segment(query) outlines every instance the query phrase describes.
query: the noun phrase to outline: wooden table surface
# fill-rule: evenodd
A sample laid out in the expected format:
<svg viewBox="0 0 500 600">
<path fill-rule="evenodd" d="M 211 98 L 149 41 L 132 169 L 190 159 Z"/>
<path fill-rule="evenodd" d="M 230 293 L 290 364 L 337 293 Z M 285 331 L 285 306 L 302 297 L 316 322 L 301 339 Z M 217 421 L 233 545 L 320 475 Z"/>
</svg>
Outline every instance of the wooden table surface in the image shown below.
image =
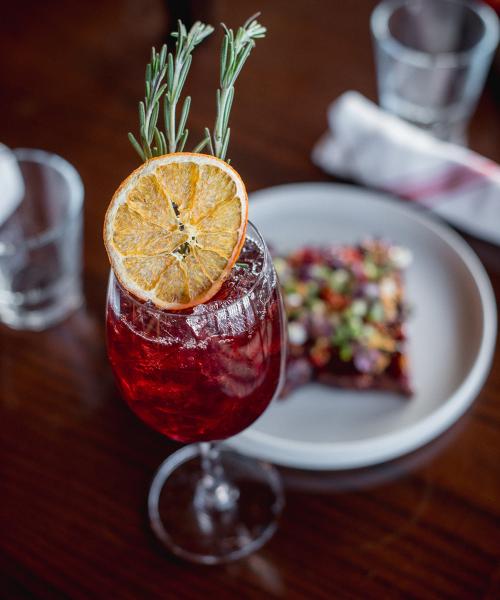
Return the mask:
<svg viewBox="0 0 500 600">
<path fill-rule="evenodd" d="M 144 502 L 151 477 L 165 456 L 178 447 L 142 424 L 122 402 L 114 384 L 103 345 L 103 316 L 108 264 L 100 238 L 104 211 L 117 184 L 138 164 L 125 135 L 136 126 L 136 103 L 143 91 L 143 71 L 151 45 L 162 44 L 172 21 L 161 0 L 104 0 L 93 2 L 27 0 L 2 3 L 0 25 L 0 140 L 13 147 L 38 147 L 60 153 L 77 167 L 86 186 L 84 280 L 87 306 L 62 324 L 41 334 L 0 331 L 0 598 L 180 598 L 500 598 L 500 350 L 485 387 L 468 413 L 440 439 L 410 456 L 377 468 L 321 475 L 283 469 L 287 492 L 287 504 L 278 533 L 262 551 L 243 561 L 223 567 L 196 567 L 173 558 L 156 542 L 147 525 Z M 198 3 L 211 21 L 237 25 L 260 6 L 270 35 L 258 45 L 238 83 L 232 122 L 231 158 L 251 190 L 291 181 L 328 180 L 309 160 L 311 147 L 324 129 L 326 104 L 346 89 L 356 89 L 372 98 L 377 97 L 368 22 L 373 0 L 273 0 L 265 3 L 221 0 Z M 214 37 L 196 51 L 188 88 L 194 97 L 190 130 L 198 133 L 213 119 L 220 39 Z M 471 147 L 500 162 L 499 76 L 487 85 L 471 127 Z M 500 292 L 500 247 L 466 237 L 489 271 L 498 299 Z"/>
</svg>

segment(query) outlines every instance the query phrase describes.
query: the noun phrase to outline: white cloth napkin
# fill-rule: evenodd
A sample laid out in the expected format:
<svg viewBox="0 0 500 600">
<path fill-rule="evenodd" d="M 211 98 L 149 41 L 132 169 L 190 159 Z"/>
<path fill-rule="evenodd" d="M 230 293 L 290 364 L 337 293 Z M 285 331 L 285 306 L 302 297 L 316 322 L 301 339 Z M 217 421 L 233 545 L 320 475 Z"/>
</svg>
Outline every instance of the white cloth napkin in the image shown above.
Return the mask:
<svg viewBox="0 0 500 600">
<path fill-rule="evenodd" d="M 0 226 L 5 223 L 14 212 L 20 203 L 24 195 L 24 181 L 15 156 L 5 145 L 0 144 Z"/>
<path fill-rule="evenodd" d="M 319 141 L 313 150 L 312 157 L 314 163 L 331 174 L 356 180 L 368 186 L 375 187 L 403 198 L 417 202 L 431 209 L 454 225 L 474 235 L 500 245 L 500 166 L 466 148 L 438 140 L 426 132 L 384 111 L 357 92 L 349 91 L 340 96 L 328 109 L 329 130 Z"/>
</svg>

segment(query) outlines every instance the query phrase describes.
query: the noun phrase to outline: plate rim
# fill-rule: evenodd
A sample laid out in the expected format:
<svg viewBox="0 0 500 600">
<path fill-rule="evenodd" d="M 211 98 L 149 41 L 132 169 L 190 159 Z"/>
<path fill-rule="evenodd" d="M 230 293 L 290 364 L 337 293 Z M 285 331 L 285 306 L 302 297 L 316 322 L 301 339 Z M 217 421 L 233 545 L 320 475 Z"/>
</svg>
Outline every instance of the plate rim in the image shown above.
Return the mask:
<svg viewBox="0 0 500 600">
<path fill-rule="evenodd" d="M 249 455 L 284 466 L 314 470 L 336 470 L 364 467 L 385 462 L 411 452 L 436 438 L 460 418 L 475 400 L 489 373 L 493 359 L 497 332 L 497 310 L 494 292 L 486 271 L 479 258 L 467 242 L 456 232 L 435 217 L 421 212 L 418 208 L 405 205 L 399 200 L 387 194 L 354 185 L 330 182 L 302 182 L 284 184 L 261 189 L 250 194 L 250 214 L 253 204 L 272 201 L 268 196 L 307 188 L 337 193 L 347 191 L 390 206 L 404 217 L 416 222 L 436 235 L 446 243 L 461 260 L 469 272 L 478 292 L 483 318 L 482 333 L 479 351 L 471 367 L 453 394 L 441 405 L 420 420 L 401 429 L 364 440 L 348 442 L 323 442 L 315 444 L 308 442 L 282 439 L 250 428 L 225 442 L 230 446 Z M 273 456 L 262 449 L 262 445 L 272 449 Z M 291 458 L 290 449 L 300 456 Z"/>
</svg>

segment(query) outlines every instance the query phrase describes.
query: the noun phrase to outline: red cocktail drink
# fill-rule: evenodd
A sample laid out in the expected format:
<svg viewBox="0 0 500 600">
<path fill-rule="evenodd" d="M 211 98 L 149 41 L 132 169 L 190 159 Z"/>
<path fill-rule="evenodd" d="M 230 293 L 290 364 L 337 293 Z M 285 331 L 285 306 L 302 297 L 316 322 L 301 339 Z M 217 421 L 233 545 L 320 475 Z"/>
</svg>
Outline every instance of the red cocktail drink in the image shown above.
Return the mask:
<svg viewBox="0 0 500 600">
<path fill-rule="evenodd" d="M 278 474 L 272 467 L 223 449 L 212 443 L 239 433 L 257 419 L 279 391 L 285 359 L 285 321 L 279 285 L 269 252 L 256 229 L 248 223 L 245 243 L 236 264 L 217 294 L 209 301 L 181 311 L 162 310 L 150 302 L 140 301 L 119 284 L 113 272 L 109 279 L 107 310 L 107 344 L 110 361 L 123 396 L 133 411 L 151 427 L 177 441 L 198 443 L 186 446 L 169 456 L 160 467 L 153 481 L 148 498 L 148 508 L 151 525 L 160 539 L 178 555 L 193 561 L 212 564 L 243 556 L 261 546 L 276 528 L 276 518 L 283 506 L 283 493 Z"/>
<path fill-rule="evenodd" d="M 115 376 L 125 399 L 133 411 L 150 426 L 171 438 L 182 442 L 207 441 L 226 438 L 242 431 L 260 416 L 271 400 L 278 386 L 282 356 L 282 321 L 280 299 L 275 276 L 261 278 L 265 258 L 263 250 L 253 241 L 247 240 L 237 264 L 217 295 L 207 303 L 185 311 L 165 312 L 135 300 L 125 293 L 115 279 L 111 283 L 107 313 L 107 339 L 109 356 Z"/>
<path fill-rule="evenodd" d="M 216 117 L 213 130 L 207 128 L 193 152 L 183 152 L 189 132 L 186 126 L 191 98 L 180 100 L 194 50 L 214 29 L 198 21 L 188 30 L 179 20 L 174 47 L 169 53 L 165 44 L 159 52 L 153 48 L 146 70 L 145 97 L 139 104 L 139 136 L 129 133 L 131 143 L 144 162 L 125 179 L 114 194 L 105 215 L 104 242 L 111 264 L 107 305 L 107 343 L 109 358 L 118 384 L 128 405 L 148 425 L 178 442 L 197 442 L 173 452 L 160 466 L 149 489 L 148 512 L 151 525 L 158 538 L 176 555 L 197 563 L 216 564 L 244 557 L 262 546 L 275 531 L 283 503 L 283 491 L 278 473 L 271 466 L 220 447 L 216 442 L 241 432 L 260 416 L 279 389 L 284 363 L 284 313 L 276 274 L 267 248 L 258 231 L 248 221 L 248 197 L 243 180 L 226 158 L 230 136 L 229 118 L 234 96 L 234 84 L 257 39 L 264 37 L 267 30 L 252 15 L 236 32 L 224 27 Z M 164 131 L 157 117 L 163 113 Z"/>
</svg>

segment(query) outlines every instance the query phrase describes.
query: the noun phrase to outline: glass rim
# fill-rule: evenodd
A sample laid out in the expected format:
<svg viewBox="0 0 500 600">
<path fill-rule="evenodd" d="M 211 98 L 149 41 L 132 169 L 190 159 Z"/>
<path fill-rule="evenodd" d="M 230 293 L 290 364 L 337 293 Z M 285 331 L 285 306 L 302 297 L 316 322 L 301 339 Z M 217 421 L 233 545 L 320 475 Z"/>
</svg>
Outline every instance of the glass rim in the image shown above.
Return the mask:
<svg viewBox="0 0 500 600">
<path fill-rule="evenodd" d="M 224 313 L 228 311 L 233 307 L 245 301 L 253 292 L 264 277 L 266 272 L 269 270 L 270 256 L 269 250 L 261 234 L 251 221 L 248 221 L 246 230 L 251 229 L 262 246 L 264 253 L 264 259 L 261 270 L 258 274 L 257 278 L 248 291 L 229 303 L 212 311 L 208 311 L 197 314 L 195 313 L 187 314 L 177 311 L 158 308 L 150 301 L 143 301 L 139 299 L 132 294 L 123 286 L 111 266 L 110 274 L 124 296 L 137 305 L 144 308 L 151 313 L 165 316 L 185 319 L 189 318 L 194 319 L 203 319 L 210 318 L 220 313 Z M 208 304 L 210 300 L 209 301 L 203 304 Z"/>
<path fill-rule="evenodd" d="M 482 52 L 486 55 L 493 52 L 497 47 L 499 39 L 499 20 L 494 10 L 484 2 L 472 2 L 468 0 L 438 0 L 466 7 L 478 16 L 484 27 L 484 34 L 475 44 L 466 50 L 455 52 L 444 52 L 432 53 L 419 50 L 407 46 L 396 39 L 389 30 L 389 20 L 396 9 L 415 2 L 415 0 L 382 0 L 373 10 L 370 19 L 370 26 L 374 40 L 398 61 L 422 68 L 452 68 L 467 65 L 475 53 Z"/>
<path fill-rule="evenodd" d="M 71 222 L 79 217 L 83 205 L 84 189 L 82 180 L 75 167 L 60 155 L 39 149 L 23 148 L 17 148 L 12 150 L 18 162 L 35 163 L 58 172 L 63 178 L 68 186 L 68 211 L 58 223 L 41 232 L 28 237 L 19 243 L 0 243 L 0 258 L 13 255 L 20 250 L 33 250 L 44 246 L 56 240 Z"/>
</svg>

